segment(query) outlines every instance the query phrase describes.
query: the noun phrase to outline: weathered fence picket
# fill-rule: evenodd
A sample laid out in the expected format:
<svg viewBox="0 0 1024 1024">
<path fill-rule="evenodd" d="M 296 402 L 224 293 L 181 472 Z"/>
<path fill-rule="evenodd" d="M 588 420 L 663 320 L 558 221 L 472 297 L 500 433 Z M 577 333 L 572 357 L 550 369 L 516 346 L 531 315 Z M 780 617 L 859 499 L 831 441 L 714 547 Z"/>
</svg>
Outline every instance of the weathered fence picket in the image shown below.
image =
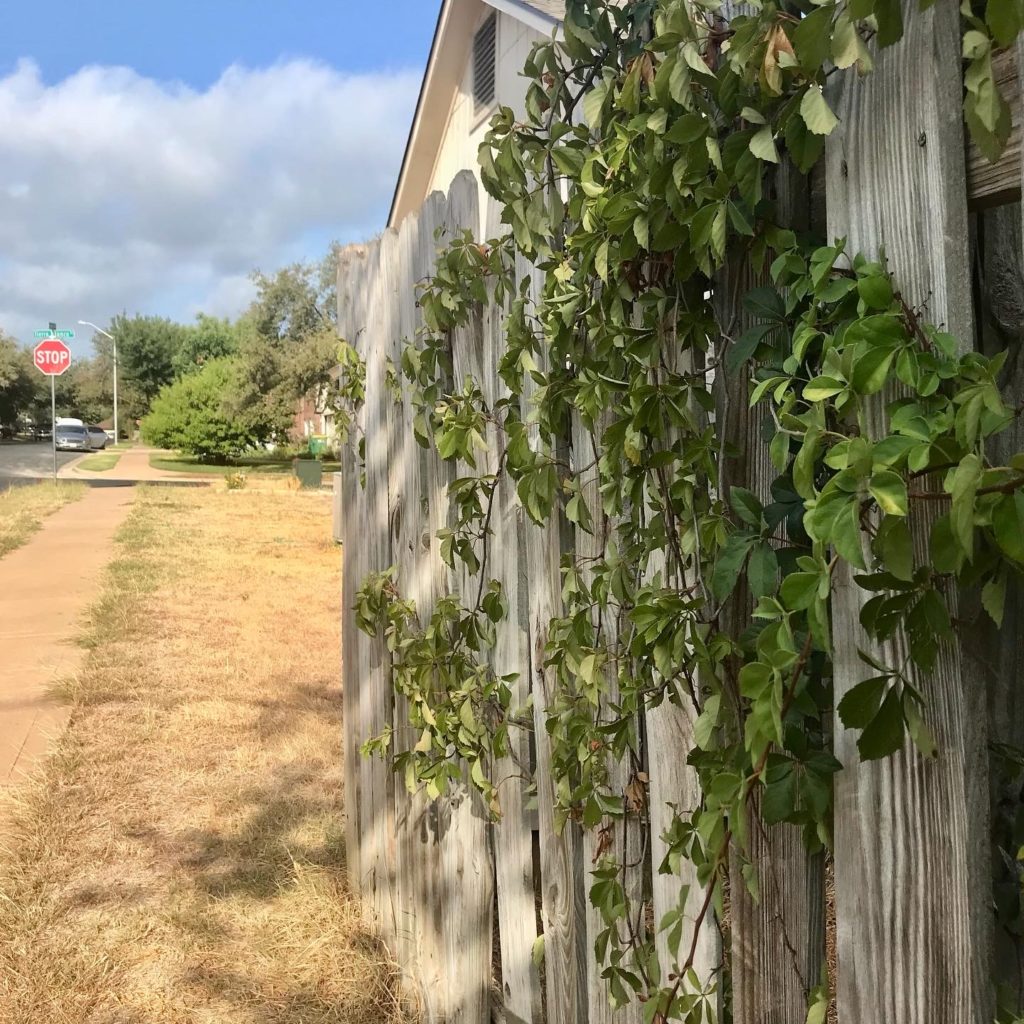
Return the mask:
<svg viewBox="0 0 1024 1024">
<path fill-rule="evenodd" d="M 862 763 L 855 745 L 855 734 L 836 723 L 835 755 L 844 766 L 835 781 L 835 878 L 838 943 L 838 1007 L 842 1020 L 916 1024 L 939 1020 L 953 1024 L 991 1020 L 994 1011 L 985 1004 L 985 938 L 974 908 L 985 905 L 985 893 L 976 891 L 975 867 L 988 861 L 981 844 L 987 835 L 987 789 L 973 780 L 978 767 L 985 765 L 983 712 L 971 694 L 984 692 L 980 681 L 966 678 L 958 647 L 943 648 L 931 677 L 922 683 L 927 719 L 941 755 L 929 760 L 910 744 L 892 758 Z M 960 339 L 972 339 L 967 207 L 959 59 L 959 14 L 952 6 L 937 5 L 922 13 L 915 0 L 902 3 L 905 32 L 902 42 L 878 54 L 875 71 L 860 84 L 844 81 L 834 104 L 841 123 L 828 144 L 826 178 L 829 236 L 847 238 L 849 250 L 875 257 L 883 247 L 908 303 L 927 307 L 929 321 L 942 324 Z M 872 672 L 853 643 L 863 594 L 847 577 L 835 599 L 835 701 Z M 917 556 L 926 562 L 931 511 L 910 516 Z M 883 430 L 885 396 L 876 396 L 869 412 L 874 430 Z M 874 650 L 873 654 L 899 664 L 904 641 L 898 637 L 890 650 Z"/>
<path fill-rule="evenodd" d="M 524 527 L 529 650 L 527 662 L 533 706 L 538 865 L 544 960 L 543 967 L 546 985 L 545 1020 L 550 1024 L 580 1024 L 587 1020 L 586 931 L 583 921 L 585 874 L 580 836 L 574 828 L 556 828 L 555 793 L 551 743 L 546 726 L 547 714 L 554 701 L 556 686 L 554 669 L 546 664 L 550 621 L 562 613 L 560 562 L 565 525 L 557 514 L 541 526 L 528 521 Z M 535 301 L 541 297 L 543 277 L 520 257 L 516 269 L 516 279 L 530 278 L 531 295 Z M 527 414 L 528 434 L 532 446 L 539 447 L 539 429 Z M 568 437 L 554 454 L 564 460 L 568 454 Z M 524 396 L 526 407 L 533 396 L 533 387 L 528 380 Z M 543 368 L 549 364 L 545 353 L 541 353 L 537 364 Z"/>
</svg>

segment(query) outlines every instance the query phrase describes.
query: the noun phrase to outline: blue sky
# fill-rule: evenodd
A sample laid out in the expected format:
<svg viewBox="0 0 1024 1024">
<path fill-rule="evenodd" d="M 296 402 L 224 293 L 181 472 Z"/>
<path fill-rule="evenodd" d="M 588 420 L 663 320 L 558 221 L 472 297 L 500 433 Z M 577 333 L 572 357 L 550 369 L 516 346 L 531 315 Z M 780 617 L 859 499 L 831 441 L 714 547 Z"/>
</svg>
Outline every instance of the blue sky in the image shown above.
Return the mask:
<svg viewBox="0 0 1024 1024">
<path fill-rule="evenodd" d="M 64 327 L 81 318 L 103 324 L 121 309 L 188 319 L 199 310 L 235 316 L 252 296 L 249 272 L 322 256 L 330 239 L 352 242 L 375 234 L 384 224 L 437 14 L 436 0 L 204 0 L 38 0 L 7 6 L 0 42 L 0 329 L 27 341 L 33 328 L 56 318 Z M 76 350 L 88 352 L 89 338 L 76 338 Z"/>
<path fill-rule="evenodd" d="M 315 57 L 341 70 L 358 71 L 421 67 L 426 59 L 439 4 L 432 0 L 378 0 L 373 4 L 355 0 L 37 0 L 5 4 L 3 31 L 0 35 L 0 73 L 10 73 L 19 58 L 32 57 L 41 68 L 44 81 L 51 84 L 87 64 L 124 65 L 149 78 L 183 81 L 200 88 L 209 87 L 234 62 L 261 68 L 286 58 Z"/>
</svg>

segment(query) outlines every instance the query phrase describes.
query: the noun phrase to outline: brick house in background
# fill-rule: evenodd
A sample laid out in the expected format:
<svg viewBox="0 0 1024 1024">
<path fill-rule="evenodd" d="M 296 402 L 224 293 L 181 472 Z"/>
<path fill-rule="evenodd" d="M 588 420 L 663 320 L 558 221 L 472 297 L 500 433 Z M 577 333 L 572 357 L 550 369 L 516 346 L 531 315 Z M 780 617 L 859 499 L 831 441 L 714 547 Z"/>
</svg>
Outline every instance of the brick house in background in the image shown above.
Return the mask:
<svg viewBox="0 0 1024 1024">
<path fill-rule="evenodd" d="M 335 412 L 330 403 L 331 387 L 326 386 L 318 392 L 311 392 L 301 398 L 296 405 L 291 431 L 293 442 L 300 443 L 313 436 L 326 436 L 334 444 L 336 427 Z M 339 371 L 333 370 L 331 374 L 332 379 L 336 379 Z"/>
</svg>

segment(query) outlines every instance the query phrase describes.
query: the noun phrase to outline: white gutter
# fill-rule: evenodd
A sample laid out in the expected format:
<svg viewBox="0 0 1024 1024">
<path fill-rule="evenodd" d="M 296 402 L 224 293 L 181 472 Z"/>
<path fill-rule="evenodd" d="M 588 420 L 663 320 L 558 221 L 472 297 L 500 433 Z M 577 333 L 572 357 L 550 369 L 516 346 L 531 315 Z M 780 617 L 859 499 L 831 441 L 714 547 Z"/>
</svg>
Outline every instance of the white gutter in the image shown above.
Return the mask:
<svg viewBox="0 0 1024 1024">
<path fill-rule="evenodd" d="M 484 0 L 488 5 L 514 18 L 524 24 L 546 35 L 550 35 L 553 29 L 561 24 L 561 20 L 538 10 L 519 0 Z"/>
</svg>

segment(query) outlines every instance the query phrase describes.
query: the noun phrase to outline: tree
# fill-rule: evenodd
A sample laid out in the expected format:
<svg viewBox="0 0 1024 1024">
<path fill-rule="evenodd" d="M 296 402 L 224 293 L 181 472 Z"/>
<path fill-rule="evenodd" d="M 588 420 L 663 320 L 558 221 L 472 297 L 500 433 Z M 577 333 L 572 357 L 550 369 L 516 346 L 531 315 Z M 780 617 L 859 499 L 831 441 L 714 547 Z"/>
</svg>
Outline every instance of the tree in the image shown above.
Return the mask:
<svg viewBox="0 0 1024 1024">
<path fill-rule="evenodd" d="M 200 460 L 222 464 L 264 440 L 262 435 L 232 413 L 228 399 L 237 385 L 237 366 L 232 359 L 209 360 L 198 372 L 188 374 L 163 389 L 153 402 L 151 410 L 142 422 L 142 434 L 146 441 L 157 446 L 176 449 L 197 456 Z"/>
<path fill-rule="evenodd" d="M 34 387 L 32 376 L 33 371 L 27 350 L 21 348 L 16 341 L 0 331 L 0 428 L 13 428 L 31 405 Z"/>
<path fill-rule="evenodd" d="M 73 361 L 71 367 L 60 380 L 60 406 L 63 411 L 89 422 L 96 423 L 111 417 L 113 401 L 112 376 L 112 365 L 98 355 L 88 359 Z"/>
<path fill-rule="evenodd" d="M 227 318 L 223 319 L 203 313 L 198 313 L 195 325 L 187 325 L 184 329 L 180 345 L 174 355 L 173 364 L 176 376 L 181 376 L 199 369 L 209 361 L 234 355 L 238 347 L 238 330 Z"/>
<path fill-rule="evenodd" d="M 237 415 L 252 419 L 254 426 L 268 427 L 274 436 L 285 436 L 291 427 L 296 402 L 303 396 L 326 386 L 337 363 L 337 340 L 334 278 L 337 259 L 335 246 L 324 260 L 316 264 L 293 264 L 270 276 L 257 271 L 253 276 L 258 296 L 237 324 L 239 335 L 239 385 Z"/>
<path fill-rule="evenodd" d="M 183 349 L 189 328 L 162 317 L 136 315 L 132 319 L 121 313 L 111 321 L 109 332 L 116 337 L 120 380 L 123 386 L 119 401 L 126 416 L 135 420 L 145 416 L 159 391 L 175 379 L 178 354 Z M 98 348 L 102 353 L 110 343 L 105 342 Z"/>
</svg>

